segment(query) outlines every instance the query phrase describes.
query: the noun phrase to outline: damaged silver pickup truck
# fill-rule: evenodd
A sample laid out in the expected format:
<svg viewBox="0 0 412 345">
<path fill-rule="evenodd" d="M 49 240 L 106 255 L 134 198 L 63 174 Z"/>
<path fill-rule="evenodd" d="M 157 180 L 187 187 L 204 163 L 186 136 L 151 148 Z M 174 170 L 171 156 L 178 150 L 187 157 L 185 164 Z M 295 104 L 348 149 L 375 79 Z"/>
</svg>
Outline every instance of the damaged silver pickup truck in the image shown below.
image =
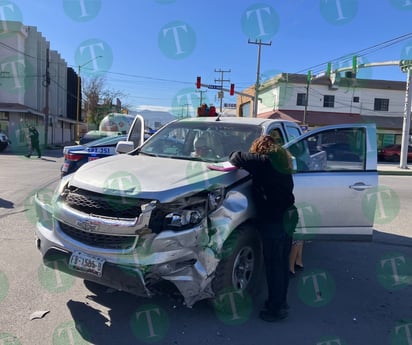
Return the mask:
<svg viewBox="0 0 412 345">
<path fill-rule="evenodd" d="M 128 142 L 119 142 L 118 152 L 128 152 L 132 145 L 137 148 L 126 154 L 120 154 L 87 163 L 74 173 L 63 178 L 56 190 L 51 203 L 35 198 L 38 220 L 36 228 L 37 246 L 42 254 L 45 265 L 102 285 L 149 298 L 163 291 L 176 291 L 183 296 L 185 304 L 190 307 L 199 300 L 213 298 L 227 289 L 253 290 L 258 281 L 262 264 L 259 236 L 253 226 L 254 207 L 250 197 L 251 178 L 246 171 L 234 168 L 226 160 L 233 150 L 247 150 L 254 139 L 263 134 L 270 134 L 291 151 L 296 165 L 295 182 L 295 193 L 301 220 L 297 230 L 297 236 L 316 238 L 371 238 L 375 200 L 365 194 L 377 186 L 375 127 L 369 124 L 339 125 L 314 130 L 303 135 L 298 125 L 289 121 L 252 118 L 218 117 L 180 119 L 168 124 L 143 143 L 144 129 L 141 119 L 137 117 L 129 134 Z M 328 156 L 327 151 L 332 144 L 343 144 L 350 151 Z"/>
</svg>

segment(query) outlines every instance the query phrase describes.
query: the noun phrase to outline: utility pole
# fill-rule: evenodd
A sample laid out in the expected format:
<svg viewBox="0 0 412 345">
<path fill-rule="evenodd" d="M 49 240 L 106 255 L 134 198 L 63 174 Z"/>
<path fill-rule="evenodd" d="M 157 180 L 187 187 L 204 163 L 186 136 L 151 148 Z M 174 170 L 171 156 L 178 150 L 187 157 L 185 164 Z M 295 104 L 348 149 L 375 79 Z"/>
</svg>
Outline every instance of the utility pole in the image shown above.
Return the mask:
<svg viewBox="0 0 412 345">
<path fill-rule="evenodd" d="M 199 92 L 200 94 L 200 101 L 199 105 L 201 106 L 203 102 L 203 93 L 205 93 L 208 91 L 206 90 L 198 90 L 195 92 Z"/>
<path fill-rule="evenodd" d="M 44 145 L 45 149 L 47 149 L 48 143 L 48 138 L 49 116 L 49 87 L 50 83 L 49 60 L 49 50 L 47 47 L 46 52 L 46 72 L 43 79 L 42 84 L 46 89 L 45 92 L 45 103 L 44 112 L 45 116 L 44 123 L 45 128 L 44 129 Z"/>
<path fill-rule="evenodd" d="M 253 117 L 257 117 L 258 105 L 258 90 L 260 86 L 260 68 L 261 50 L 261 46 L 264 45 L 270 46 L 272 42 L 267 43 L 263 43 L 261 39 L 260 40 L 250 41 L 250 38 L 248 41 L 249 44 L 254 44 L 258 45 L 258 53 L 257 68 L 255 88 L 255 95 L 253 107 Z"/>
<path fill-rule="evenodd" d="M 215 79 L 215 83 L 218 82 L 220 82 L 220 91 L 218 92 L 218 96 L 220 99 L 220 113 L 222 113 L 223 103 L 223 83 L 226 82 L 230 82 L 230 80 L 225 80 L 224 77 L 224 73 L 230 73 L 231 71 L 230 69 L 225 71 L 226 70 L 215 70 L 216 73 L 221 73 L 221 79 Z"/>
<path fill-rule="evenodd" d="M 402 139 L 401 151 L 400 164 L 400 168 L 407 169 L 407 160 L 408 150 L 410 138 L 410 132 L 411 110 L 411 103 L 412 95 L 410 87 L 411 87 L 412 79 L 411 71 L 412 65 L 412 60 L 400 60 L 400 67 L 402 71 L 407 73 L 406 89 L 405 94 L 405 101 L 403 122 Z"/>
<path fill-rule="evenodd" d="M 311 71 L 308 71 L 307 76 L 306 88 L 305 103 L 303 118 L 303 125 L 306 126 L 306 122 L 307 112 L 309 97 L 309 92 L 310 84 L 312 76 L 311 75 Z"/>
</svg>

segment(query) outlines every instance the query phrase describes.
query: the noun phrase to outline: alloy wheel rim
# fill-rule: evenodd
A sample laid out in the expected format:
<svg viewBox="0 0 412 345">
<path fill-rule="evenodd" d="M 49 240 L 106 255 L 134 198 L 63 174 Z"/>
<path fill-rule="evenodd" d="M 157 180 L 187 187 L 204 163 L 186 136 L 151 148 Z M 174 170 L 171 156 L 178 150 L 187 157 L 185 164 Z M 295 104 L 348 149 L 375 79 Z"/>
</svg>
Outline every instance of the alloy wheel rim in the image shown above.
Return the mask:
<svg viewBox="0 0 412 345">
<path fill-rule="evenodd" d="M 243 247 L 236 256 L 233 267 L 232 276 L 232 281 L 233 287 L 237 290 L 242 290 L 246 289 L 251 280 L 253 274 L 254 262 L 255 261 L 253 248 L 249 247 Z"/>
</svg>

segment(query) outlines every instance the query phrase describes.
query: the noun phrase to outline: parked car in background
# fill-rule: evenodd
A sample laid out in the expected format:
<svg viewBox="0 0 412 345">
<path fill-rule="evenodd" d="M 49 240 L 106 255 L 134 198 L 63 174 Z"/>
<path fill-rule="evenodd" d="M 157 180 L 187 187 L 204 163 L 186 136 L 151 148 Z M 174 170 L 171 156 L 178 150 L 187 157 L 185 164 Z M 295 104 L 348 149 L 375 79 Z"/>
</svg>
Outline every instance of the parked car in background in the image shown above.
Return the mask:
<svg viewBox="0 0 412 345">
<path fill-rule="evenodd" d="M 118 142 L 127 139 L 127 135 L 117 135 L 115 136 L 108 136 L 95 140 L 90 141 L 83 144 L 70 146 L 66 146 L 63 148 L 64 162 L 61 168 L 61 177 L 65 176 L 74 172 L 84 164 L 91 161 L 116 154 L 116 146 Z"/>
<path fill-rule="evenodd" d="M 4 132 L 0 131 L 0 152 L 4 151 L 8 146 L 11 142 L 8 137 Z"/>
<path fill-rule="evenodd" d="M 399 144 L 390 144 L 392 145 L 388 145 L 383 148 L 378 150 L 378 159 L 381 161 L 385 161 L 398 162 L 400 161 L 401 153 L 401 145 Z M 409 145 L 408 148 L 407 159 L 408 161 L 412 161 L 412 145 Z"/>
</svg>

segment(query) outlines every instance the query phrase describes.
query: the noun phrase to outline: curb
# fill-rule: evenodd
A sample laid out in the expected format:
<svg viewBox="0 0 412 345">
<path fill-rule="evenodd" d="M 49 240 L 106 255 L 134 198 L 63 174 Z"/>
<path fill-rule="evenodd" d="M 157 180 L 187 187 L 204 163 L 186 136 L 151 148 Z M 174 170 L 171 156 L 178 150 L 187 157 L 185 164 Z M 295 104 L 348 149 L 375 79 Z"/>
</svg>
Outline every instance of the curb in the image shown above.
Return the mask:
<svg viewBox="0 0 412 345">
<path fill-rule="evenodd" d="M 378 175 L 385 175 L 402 176 L 412 176 L 412 171 L 410 170 L 403 171 L 389 170 L 388 171 L 382 170 L 378 170 Z"/>
</svg>

